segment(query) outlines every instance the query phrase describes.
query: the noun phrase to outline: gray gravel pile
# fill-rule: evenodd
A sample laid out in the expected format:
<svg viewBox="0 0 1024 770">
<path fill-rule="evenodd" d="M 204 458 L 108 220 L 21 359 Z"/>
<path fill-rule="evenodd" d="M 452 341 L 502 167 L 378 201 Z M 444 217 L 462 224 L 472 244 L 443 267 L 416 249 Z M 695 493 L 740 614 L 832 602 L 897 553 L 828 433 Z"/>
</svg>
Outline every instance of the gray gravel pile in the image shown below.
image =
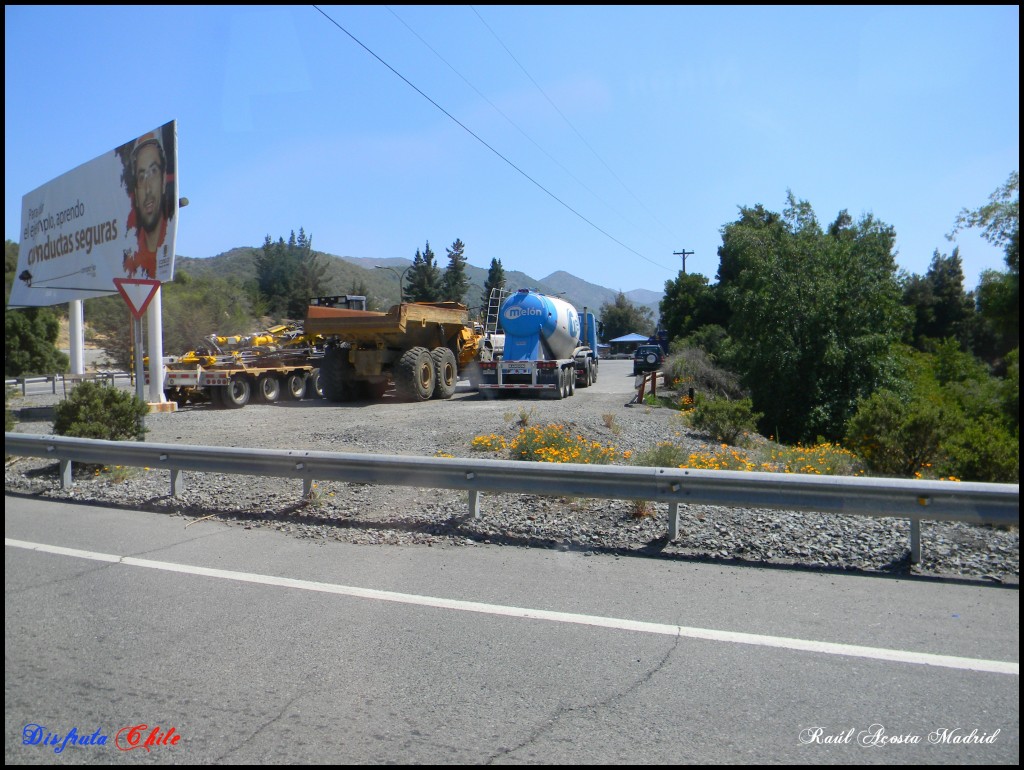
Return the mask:
<svg viewBox="0 0 1024 770">
<path fill-rule="evenodd" d="M 8 458 L 5 469 L 5 490 L 42 497 L 136 507 L 194 519 L 212 516 L 245 528 L 270 527 L 296 537 L 370 544 L 467 546 L 480 543 L 705 560 L 803 566 L 810 568 L 963 577 L 1015 584 L 1019 577 L 1019 530 L 927 521 L 922 525 L 923 563 L 909 564 L 909 520 L 693 505 L 680 507 L 679 537 L 667 541 L 667 506 L 649 504 L 645 512 L 635 502 L 514 495 L 482 495 L 482 519 L 470 517 L 464 492 L 397 486 L 326 483 L 316 485 L 310 500 L 303 500 L 300 480 L 184 472 L 184 493 L 170 498 L 168 473 L 141 469 L 78 469 L 72 489 L 60 490 L 56 462 L 33 458 Z M 512 439 L 523 425 L 559 423 L 591 440 L 636 453 L 670 440 L 690 451 L 714 450 L 716 445 L 682 425 L 675 410 L 626 404 L 630 394 L 600 388 L 601 382 L 563 401 L 524 399 L 490 400 L 462 388 L 453 400 L 408 404 L 391 399 L 342 405 L 316 401 L 247 406 L 239 410 L 217 410 L 204 406 L 188 406 L 175 412 L 148 414 L 146 442 L 159 443 L 484 458 L 500 456 L 472 449 L 473 437 L 493 434 Z M 47 435 L 53 426 L 46 421 L 18 423 L 17 432 Z M 25 407 L 41 403 L 27 397 Z"/>
</svg>

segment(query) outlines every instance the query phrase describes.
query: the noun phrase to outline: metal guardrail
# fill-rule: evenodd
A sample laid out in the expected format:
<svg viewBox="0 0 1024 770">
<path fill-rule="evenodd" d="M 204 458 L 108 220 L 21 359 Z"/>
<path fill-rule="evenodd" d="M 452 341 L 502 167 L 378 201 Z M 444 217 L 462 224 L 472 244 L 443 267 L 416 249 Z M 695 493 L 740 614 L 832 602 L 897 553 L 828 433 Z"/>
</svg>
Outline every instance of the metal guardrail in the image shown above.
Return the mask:
<svg viewBox="0 0 1024 770">
<path fill-rule="evenodd" d="M 69 374 L 65 375 L 61 374 L 33 377 L 24 377 L 5 380 L 5 388 L 10 387 L 20 388 L 22 395 L 27 395 L 27 385 L 32 384 L 47 383 L 51 384 L 51 392 L 56 395 L 58 384 L 75 383 L 87 380 L 97 380 L 102 381 L 107 380 L 112 386 L 119 379 L 133 380 L 133 375 L 126 372 L 97 372 L 85 374 L 75 375 Z"/>
<path fill-rule="evenodd" d="M 677 539 L 679 504 L 764 508 L 866 516 L 905 518 L 911 521 L 911 561 L 919 564 L 921 554 L 920 521 L 929 520 L 1019 526 L 1019 484 L 1005 484 L 786 474 L 755 472 L 525 462 L 521 461 L 403 456 L 295 450 L 235 448 L 93 440 L 58 436 L 5 433 L 5 454 L 59 459 L 61 488 L 72 486 L 72 462 L 164 469 L 170 472 L 170 496 L 177 496 L 183 489 L 182 471 L 301 478 L 304 498 L 310 495 L 315 480 L 467 490 L 469 510 L 476 519 L 481 517 L 480 493 L 509 493 L 660 502 L 669 505 L 668 539 Z"/>
</svg>

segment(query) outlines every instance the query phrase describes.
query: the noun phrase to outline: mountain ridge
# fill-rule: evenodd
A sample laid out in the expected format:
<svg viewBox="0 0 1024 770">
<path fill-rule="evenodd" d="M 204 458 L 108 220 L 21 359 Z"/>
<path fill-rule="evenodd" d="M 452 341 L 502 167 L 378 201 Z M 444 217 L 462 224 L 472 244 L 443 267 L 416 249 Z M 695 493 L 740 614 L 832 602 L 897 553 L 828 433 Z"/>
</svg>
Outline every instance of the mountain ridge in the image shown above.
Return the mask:
<svg viewBox="0 0 1024 770">
<path fill-rule="evenodd" d="M 342 256 L 319 251 L 318 255 L 325 259 L 325 294 L 356 293 L 357 287 L 363 287 L 371 305 L 384 309 L 398 301 L 398 281 L 412 264 L 410 259 Z M 548 294 L 561 296 L 582 311 L 585 307 L 596 313 L 604 303 L 614 303 L 620 292 L 585 280 L 565 271 L 556 271 L 539 280 L 522 272 L 505 268 L 506 287 L 513 290 L 529 288 Z M 255 275 L 255 261 L 260 250 L 256 247 L 238 247 L 214 256 L 200 258 L 177 256 L 176 268 L 195 275 L 216 275 L 250 281 Z M 467 264 L 465 270 L 471 286 L 465 298 L 466 303 L 473 309 L 486 304 L 482 296 L 489 269 Z M 632 304 L 650 309 L 656 321 L 660 314 L 658 305 L 663 294 L 644 289 L 636 289 L 621 292 Z"/>
</svg>

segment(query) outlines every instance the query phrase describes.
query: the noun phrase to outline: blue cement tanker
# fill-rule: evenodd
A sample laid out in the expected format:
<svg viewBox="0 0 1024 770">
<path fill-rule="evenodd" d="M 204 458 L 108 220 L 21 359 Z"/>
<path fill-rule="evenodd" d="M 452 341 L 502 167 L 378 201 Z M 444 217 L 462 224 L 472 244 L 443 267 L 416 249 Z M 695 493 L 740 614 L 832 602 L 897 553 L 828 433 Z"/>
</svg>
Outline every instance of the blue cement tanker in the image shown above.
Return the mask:
<svg viewBox="0 0 1024 770">
<path fill-rule="evenodd" d="M 557 399 L 573 395 L 576 387 L 587 387 L 595 381 L 598 373 L 597 323 L 593 313 L 587 312 L 580 313 L 567 301 L 528 289 L 522 289 L 503 300 L 499 313 L 499 323 L 504 333 L 504 347 L 500 359 L 481 363 L 479 388 L 482 392 L 501 391 L 547 391 Z"/>
</svg>

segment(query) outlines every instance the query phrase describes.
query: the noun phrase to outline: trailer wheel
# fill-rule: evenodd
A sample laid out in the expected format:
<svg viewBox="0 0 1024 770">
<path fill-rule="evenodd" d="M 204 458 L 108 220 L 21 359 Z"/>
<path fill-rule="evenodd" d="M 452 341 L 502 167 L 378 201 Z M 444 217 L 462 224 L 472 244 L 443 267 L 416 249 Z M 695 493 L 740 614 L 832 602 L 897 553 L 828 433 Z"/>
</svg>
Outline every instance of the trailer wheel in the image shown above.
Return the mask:
<svg viewBox="0 0 1024 770">
<path fill-rule="evenodd" d="M 565 398 L 565 393 L 566 389 L 565 382 L 565 369 L 558 369 L 558 378 L 557 387 L 554 391 L 554 398 L 557 400 L 561 400 Z"/>
<path fill-rule="evenodd" d="M 256 382 L 256 397 L 259 402 L 264 403 L 273 403 L 279 400 L 281 395 L 281 383 L 275 374 L 268 373 L 259 376 Z"/>
<path fill-rule="evenodd" d="M 323 398 L 323 392 L 320 377 L 320 368 L 313 368 L 305 378 L 305 390 L 304 397 L 308 399 Z"/>
<path fill-rule="evenodd" d="M 428 350 L 423 347 L 414 347 L 403 354 L 394 369 L 394 376 L 396 391 L 400 398 L 413 401 L 424 401 L 429 399 L 434 391 L 436 375 L 434 363 Z"/>
<path fill-rule="evenodd" d="M 576 374 L 574 365 L 565 369 L 566 377 L 567 397 L 571 397 L 574 395 L 576 386 Z"/>
<path fill-rule="evenodd" d="M 211 407 L 219 409 L 225 408 L 224 395 L 225 386 L 212 386 L 207 389 L 209 394 Z"/>
<path fill-rule="evenodd" d="M 252 386 L 251 381 L 247 376 L 237 374 L 232 377 L 228 385 L 223 387 L 222 397 L 224 406 L 230 409 L 241 408 L 249 403 L 252 393 Z"/>
<path fill-rule="evenodd" d="M 588 387 L 593 383 L 591 361 L 589 358 L 585 361 L 585 365 L 582 371 L 582 376 L 577 379 L 577 387 L 584 388 Z"/>
<path fill-rule="evenodd" d="M 179 408 L 187 405 L 189 398 L 188 394 L 183 387 L 175 387 L 164 392 L 167 400 L 175 402 Z"/>
<path fill-rule="evenodd" d="M 448 347 L 437 347 L 430 353 L 435 369 L 435 382 L 432 397 L 438 399 L 449 399 L 454 395 L 458 379 L 458 364 L 454 353 Z"/>
<path fill-rule="evenodd" d="M 306 388 L 306 379 L 305 374 L 294 372 L 289 374 L 285 378 L 281 396 L 286 400 L 298 400 L 302 398 Z"/>
</svg>

